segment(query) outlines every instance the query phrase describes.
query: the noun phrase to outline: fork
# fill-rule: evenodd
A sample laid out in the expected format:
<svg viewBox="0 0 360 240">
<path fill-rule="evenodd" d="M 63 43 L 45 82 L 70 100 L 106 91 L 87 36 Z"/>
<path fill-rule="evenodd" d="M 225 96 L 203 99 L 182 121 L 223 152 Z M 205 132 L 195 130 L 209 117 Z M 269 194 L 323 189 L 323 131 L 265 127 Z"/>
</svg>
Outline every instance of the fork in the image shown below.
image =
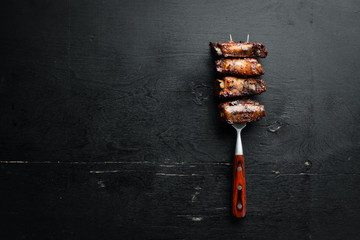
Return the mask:
<svg viewBox="0 0 360 240">
<path fill-rule="evenodd" d="M 241 218 L 245 217 L 246 211 L 246 192 L 245 169 L 245 165 L 242 145 L 241 136 L 241 131 L 246 127 L 246 123 L 240 123 L 231 125 L 236 129 L 237 133 L 237 137 L 235 151 L 233 167 L 233 175 L 232 208 L 232 212 L 235 217 Z M 247 36 L 247 44 L 249 41 L 249 33 Z M 232 37 L 230 33 L 230 41 L 232 41 Z"/>
</svg>

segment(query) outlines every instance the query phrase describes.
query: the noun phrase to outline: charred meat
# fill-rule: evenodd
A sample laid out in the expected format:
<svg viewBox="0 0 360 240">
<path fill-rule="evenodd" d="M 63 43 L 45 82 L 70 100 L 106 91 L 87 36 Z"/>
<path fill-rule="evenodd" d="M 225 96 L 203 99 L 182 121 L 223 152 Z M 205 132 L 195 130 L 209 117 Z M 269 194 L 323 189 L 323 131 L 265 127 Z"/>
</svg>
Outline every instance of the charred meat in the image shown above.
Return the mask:
<svg viewBox="0 0 360 240">
<path fill-rule="evenodd" d="M 224 121 L 229 124 L 259 121 L 262 117 L 266 116 L 265 109 L 264 111 L 264 106 L 259 104 L 258 102 L 253 100 L 248 99 L 246 100 L 238 100 L 230 101 L 222 103 L 218 106 L 220 114 L 220 118 Z"/>
<path fill-rule="evenodd" d="M 226 59 L 222 58 L 224 59 L 220 59 L 215 62 L 216 71 L 219 73 L 224 74 L 234 75 L 253 76 L 258 76 L 264 74 L 261 64 L 259 64 L 257 60 L 253 58 L 237 59 Z"/>
<path fill-rule="evenodd" d="M 248 43 L 242 43 L 240 42 L 238 43 L 230 41 L 231 42 L 210 43 L 210 45 L 213 51 L 217 56 L 228 57 L 254 57 L 265 58 L 267 55 L 267 50 L 265 46 L 261 43 L 260 42 Z"/>
<path fill-rule="evenodd" d="M 259 94 L 267 90 L 264 81 L 260 79 L 250 78 L 239 78 L 228 76 L 221 79 L 217 79 L 215 83 L 215 95 L 221 98 L 244 97 L 252 95 Z"/>
</svg>

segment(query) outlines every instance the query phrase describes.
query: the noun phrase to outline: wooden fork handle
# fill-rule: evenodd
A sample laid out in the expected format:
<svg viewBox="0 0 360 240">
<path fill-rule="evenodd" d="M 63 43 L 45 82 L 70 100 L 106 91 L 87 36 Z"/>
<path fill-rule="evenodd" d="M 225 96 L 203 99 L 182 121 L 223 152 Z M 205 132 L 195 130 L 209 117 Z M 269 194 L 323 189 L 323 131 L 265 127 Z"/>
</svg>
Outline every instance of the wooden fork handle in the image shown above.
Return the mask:
<svg viewBox="0 0 360 240">
<path fill-rule="evenodd" d="M 246 211 L 246 193 L 245 172 L 244 155 L 235 155 L 234 157 L 233 174 L 233 191 L 232 212 L 235 217 L 241 218 L 245 217 Z"/>
</svg>

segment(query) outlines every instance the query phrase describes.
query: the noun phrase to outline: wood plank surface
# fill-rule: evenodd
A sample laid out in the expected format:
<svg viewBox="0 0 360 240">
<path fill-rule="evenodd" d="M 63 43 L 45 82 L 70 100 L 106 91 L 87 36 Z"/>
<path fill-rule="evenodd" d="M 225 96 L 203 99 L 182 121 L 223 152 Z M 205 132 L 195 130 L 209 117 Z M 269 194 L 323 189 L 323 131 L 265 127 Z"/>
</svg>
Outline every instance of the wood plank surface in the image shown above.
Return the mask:
<svg viewBox="0 0 360 240">
<path fill-rule="evenodd" d="M 283 0 L 255 1 L 88 1 L 80 0 L 66 1 L 22 0 L 1 2 L 0 75 L 0 234 L 2 239 L 304 239 L 356 239 L 360 233 L 360 126 L 360 83 L 357 70 L 360 59 L 360 3 L 356 1 L 287 1 Z M 268 57 L 260 60 L 265 72 L 266 92 L 253 98 L 265 106 L 267 117 L 246 127 L 242 132 L 246 169 L 247 197 L 247 215 L 245 219 L 235 219 L 231 214 L 231 195 L 232 163 L 236 134 L 233 128 L 219 122 L 213 87 L 216 76 L 208 42 L 227 41 L 230 33 L 235 41 L 244 40 L 249 32 L 251 41 L 262 41 L 269 50 Z"/>
</svg>

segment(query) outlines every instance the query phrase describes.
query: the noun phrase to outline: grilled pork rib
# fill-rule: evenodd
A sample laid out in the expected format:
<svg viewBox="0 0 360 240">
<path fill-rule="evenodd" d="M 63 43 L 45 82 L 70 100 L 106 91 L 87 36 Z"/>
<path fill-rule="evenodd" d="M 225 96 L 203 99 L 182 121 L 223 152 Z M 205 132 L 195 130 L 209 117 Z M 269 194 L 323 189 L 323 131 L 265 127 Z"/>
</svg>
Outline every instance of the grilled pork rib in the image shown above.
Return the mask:
<svg viewBox="0 0 360 240">
<path fill-rule="evenodd" d="M 211 45 L 212 49 L 216 55 L 224 57 L 254 57 L 265 58 L 267 55 L 267 50 L 265 46 L 261 43 L 260 42 L 248 43 L 237 43 L 230 41 L 231 42 L 226 42 L 214 43 L 210 42 L 210 47 Z"/>
<path fill-rule="evenodd" d="M 219 104 L 220 118 L 224 121 L 229 124 L 259 121 L 262 117 L 266 116 L 265 109 L 264 111 L 264 106 L 259 104 L 258 102 L 253 100 L 248 99 L 246 100 L 238 100 L 230 101 Z"/>
<path fill-rule="evenodd" d="M 232 77 L 227 76 L 221 79 L 217 79 L 215 83 L 215 95 L 221 98 L 243 97 L 262 93 L 262 92 L 266 91 L 266 88 L 265 83 L 263 80 L 252 78 L 247 78 L 247 79 Z"/>
<path fill-rule="evenodd" d="M 224 59 L 220 59 L 215 62 L 216 71 L 219 73 L 224 74 L 236 75 L 251 76 L 256 76 L 264 74 L 261 64 L 259 64 L 257 60 L 253 58 L 237 59 L 226 59 L 222 58 Z"/>
</svg>

